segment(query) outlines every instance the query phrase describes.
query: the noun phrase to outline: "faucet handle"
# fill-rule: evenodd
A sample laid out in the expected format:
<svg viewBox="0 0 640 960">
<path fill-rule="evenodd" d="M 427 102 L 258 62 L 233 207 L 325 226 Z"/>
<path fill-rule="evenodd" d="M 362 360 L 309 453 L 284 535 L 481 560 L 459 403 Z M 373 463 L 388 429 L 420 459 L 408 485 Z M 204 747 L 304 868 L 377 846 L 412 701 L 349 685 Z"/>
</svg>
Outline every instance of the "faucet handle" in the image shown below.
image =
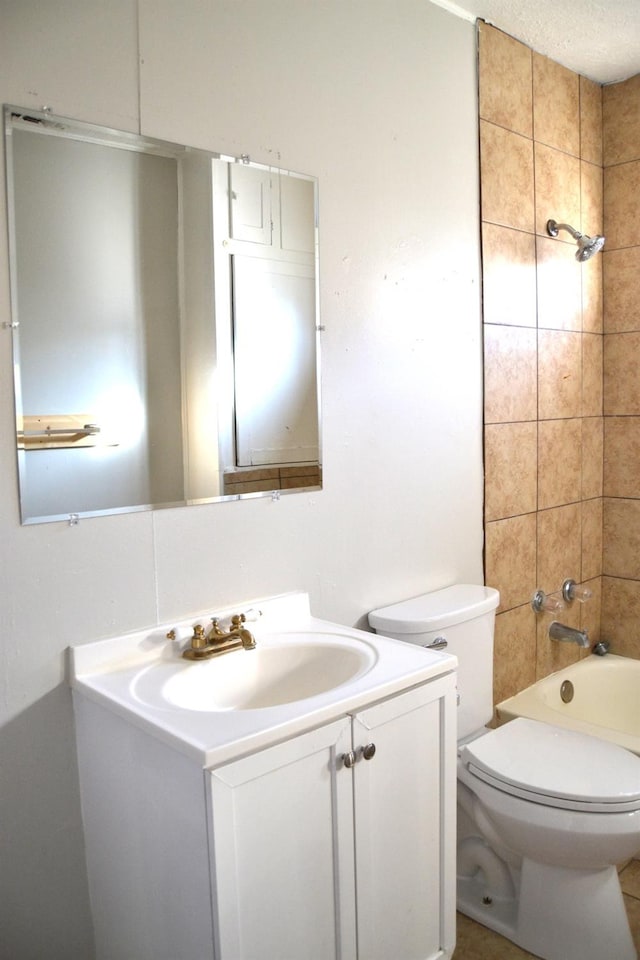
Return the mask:
<svg viewBox="0 0 640 960">
<path fill-rule="evenodd" d="M 245 621 L 258 621 L 262 617 L 263 613 L 260 609 L 252 607 L 248 609 L 244 612 Z"/>
<path fill-rule="evenodd" d="M 231 625 L 232 629 L 240 626 L 246 621 L 246 617 L 244 613 L 239 613 L 241 614 L 236 614 L 231 617 Z"/>
<path fill-rule="evenodd" d="M 577 600 L 582 603 L 593 597 L 593 592 L 586 584 L 578 583 L 574 580 L 569 578 L 563 582 L 562 593 L 564 600 L 568 603 Z"/>
<path fill-rule="evenodd" d="M 555 613 L 565 609 L 565 603 L 560 597 L 545 593 L 542 589 L 537 589 L 532 598 L 531 603 L 532 609 L 537 613 L 545 612 L 550 613 Z"/>
<path fill-rule="evenodd" d="M 196 624 L 193 629 L 193 635 L 191 639 L 191 645 L 192 649 L 200 649 L 206 645 L 206 638 L 204 629 L 201 624 Z"/>
</svg>

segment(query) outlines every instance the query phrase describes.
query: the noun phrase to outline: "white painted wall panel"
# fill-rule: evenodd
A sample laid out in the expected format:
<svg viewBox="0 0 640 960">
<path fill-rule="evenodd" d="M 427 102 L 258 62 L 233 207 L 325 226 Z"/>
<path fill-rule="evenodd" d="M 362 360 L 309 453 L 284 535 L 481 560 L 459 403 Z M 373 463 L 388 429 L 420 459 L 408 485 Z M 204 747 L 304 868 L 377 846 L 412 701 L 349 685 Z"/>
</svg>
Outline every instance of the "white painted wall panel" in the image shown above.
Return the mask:
<svg viewBox="0 0 640 960">
<path fill-rule="evenodd" d="M 286 0 L 139 0 L 141 128 L 144 133 L 269 161 L 319 177 L 324 437 L 324 491 L 267 499 L 87 520 L 74 529 L 60 523 L 20 528 L 15 466 L 9 333 L 0 330 L 0 436 L 4 465 L 0 475 L 0 649 L 1 901 L 10 925 L 2 946 L 21 960 L 93 960 L 68 691 L 63 685 L 66 644 L 113 634 L 205 607 L 301 587 L 311 592 L 314 613 L 343 623 L 363 623 L 368 609 L 458 580 L 482 577 L 481 375 L 475 53 L 474 26 L 422 0 L 327 0 L 320 4 Z M 132 0 L 1 0 L 0 5 L 0 99 L 26 106 L 49 104 L 59 114 L 135 130 L 138 125 L 137 4 Z M 0 311 L 9 317 L 8 271 L 4 231 L 0 229 Z"/>
<path fill-rule="evenodd" d="M 475 53 L 475 27 L 436 7 L 416 0 L 305 4 L 289 0 L 222 0 L 213 7 L 182 3 L 179 14 L 171 0 L 141 0 L 141 125 L 147 135 L 182 139 L 320 177 L 320 322 L 327 328 L 322 340 L 324 492 L 244 504 L 238 511 L 226 503 L 217 513 L 156 515 L 160 601 L 164 616 L 209 600 L 212 587 L 217 597 L 263 595 L 294 586 L 310 589 L 316 611 L 339 621 L 355 622 L 382 599 L 388 602 L 460 579 L 481 579 L 481 375 Z M 188 541 L 206 559 L 193 570 L 180 563 L 180 544 Z M 221 565 L 207 547 L 213 531 L 226 544 Z"/>
</svg>

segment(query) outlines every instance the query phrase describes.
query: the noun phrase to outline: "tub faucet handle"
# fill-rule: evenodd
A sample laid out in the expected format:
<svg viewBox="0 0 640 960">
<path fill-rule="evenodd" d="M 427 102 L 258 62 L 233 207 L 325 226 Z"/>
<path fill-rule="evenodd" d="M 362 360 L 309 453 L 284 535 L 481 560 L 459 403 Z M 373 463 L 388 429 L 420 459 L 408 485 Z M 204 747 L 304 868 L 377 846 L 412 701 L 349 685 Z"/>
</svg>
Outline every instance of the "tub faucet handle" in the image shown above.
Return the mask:
<svg viewBox="0 0 640 960">
<path fill-rule="evenodd" d="M 531 601 L 531 605 L 534 612 L 539 613 L 545 612 L 550 613 L 555 613 L 565 609 L 565 604 L 562 598 L 556 595 L 546 594 L 542 589 L 537 589 L 534 594 Z"/>
<path fill-rule="evenodd" d="M 585 602 L 593 596 L 593 591 L 586 584 L 578 583 L 572 579 L 565 579 L 562 588 L 562 596 L 567 603 L 571 603 L 574 599 L 582 603 Z"/>
</svg>

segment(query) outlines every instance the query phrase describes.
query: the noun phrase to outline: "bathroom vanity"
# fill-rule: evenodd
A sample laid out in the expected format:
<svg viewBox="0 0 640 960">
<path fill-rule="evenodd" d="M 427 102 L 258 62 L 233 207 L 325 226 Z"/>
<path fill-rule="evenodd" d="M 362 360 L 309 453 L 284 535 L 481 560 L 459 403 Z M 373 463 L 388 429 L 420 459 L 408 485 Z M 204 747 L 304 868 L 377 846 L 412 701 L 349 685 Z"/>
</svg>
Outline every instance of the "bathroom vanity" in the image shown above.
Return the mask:
<svg viewBox="0 0 640 960">
<path fill-rule="evenodd" d="M 207 624 L 205 615 L 126 636 L 71 648 L 71 667 L 90 890 L 98 960 L 382 960 L 434 960 L 451 956 L 455 941 L 455 657 L 312 618 L 306 594 L 291 594 L 222 611 L 220 618 L 253 607 L 255 650 L 239 649 L 207 661 L 189 662 L 181 655 L 196 624 Z"/>
</svg>

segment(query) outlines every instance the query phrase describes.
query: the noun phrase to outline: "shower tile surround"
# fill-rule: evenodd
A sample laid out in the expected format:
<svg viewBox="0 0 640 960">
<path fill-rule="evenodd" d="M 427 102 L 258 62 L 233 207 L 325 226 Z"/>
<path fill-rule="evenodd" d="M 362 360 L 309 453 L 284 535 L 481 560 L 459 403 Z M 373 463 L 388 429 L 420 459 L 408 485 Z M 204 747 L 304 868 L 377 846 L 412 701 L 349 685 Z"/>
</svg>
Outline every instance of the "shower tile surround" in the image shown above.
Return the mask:
<svg viewBox="0 0 640 960">
<path fill-rule="evenodd" d="M 640 76 L 605 88 L 544 58 L 495 28 L 479 23 L 479 50 L 485 400 L 485 581 L 500 590 L 501 602 L 495 622 L 494 698 L 496 703 L 587 653 L 572 645 L 552 643 L 546 634 L 552 615 L 534 615 L 529 603 L 535 587 L 555 591 L 567 575 L 589 582 L 594 594 L 587 604 L 574 604 L 561 613 L 562 622 L 587 629 L 592 640 L 610 638 L 616 652 L 640 659 L 637 624 L 640 620 L 640 337 Z M 533 955 L 460 914 L 455 960 L 526 960 Z M 605 252 L 582 265 L 574 259 L 574 240 L 561 234 L 559 242 L 546 237 L 547 218 L 570 223 L 587 234 L 606 233 Z M 640 951 L 640 861 L 634 860 L 621 873 L 622 890 L 636 948 Z"/>
<path fill-rule="evenodd" d="M 640 614 L 640 563 L 638 559 L 640 544 L 640 391 L 637 373 L 640 357 L 640 200 L 640 75 L 603 89 L 605 231 L 608 235 L 603 280 L 604 303 L 604 483 L 602 633 L 612 638 L 617 650 L 630 656 L 640 657 L 637 625 Z"/>
<path fill-rule="evenodd" d="M 552 643 L 546 634 L 552 615 L 534 615 L 529 604 L 535 587 L 556 592 L 566 576 L 589 582 L 595 596 L 587 603 L 566 608 L 559 619 L 588 630 L 591 640 L 610 639 L 617 653 L 640 658 L 637 630 L 640 609 L 640 362 L 640 76 L 605 88 L 547 59 L 493 27 L 479 23 L 479 75 L 485 382 L 485 581 L 501 591 L 501 604 L 496 619 L 495 702 L 587 653 L 572 645 Z M 545 233 L 548 218 L 569 223 L 588 234 L 606 233 L 605 251 L 582 265 L 575 260 L 575 241 L 564 232 L 554 241 Z"/>
<path fill-rule="evenodd" d="M 587 629 L 592 640 L 610 638 L 617 653 L 640 658 L 637 625 L 640 620 L 640 379 L 640 109 L 640 76 L 605 89 L 538 54 L 493 27 L 479 23 L 479 50 L 485 400 L 485 581 L 500 590 L 501 602 L 495 622 L 494 697 L 496 703 L 587 653 L 572 645 L 552 643 L 546 634 L 552 615 L 534 615 L 529 603 L 535 587 L 556 591 L 567 575 L 589 582 L 594 595 L 587 604 L 574 603 L 558 617 L 565 623 Z M 455 960 L 533 960 L 533 956 L 487 928 L 459 914 Z M 546 221 L 550 218 L 569 223 L 588 234 L 605 233 L 608 242 L 603 254 L 581 265 L 574 259 L 575 241 L 561 233 L 558 241 L 547 238 Z M 622 890 L 636 948 L 640 951 L 640 861 L 634 859 L 621 873 Z"/>
</svg>

